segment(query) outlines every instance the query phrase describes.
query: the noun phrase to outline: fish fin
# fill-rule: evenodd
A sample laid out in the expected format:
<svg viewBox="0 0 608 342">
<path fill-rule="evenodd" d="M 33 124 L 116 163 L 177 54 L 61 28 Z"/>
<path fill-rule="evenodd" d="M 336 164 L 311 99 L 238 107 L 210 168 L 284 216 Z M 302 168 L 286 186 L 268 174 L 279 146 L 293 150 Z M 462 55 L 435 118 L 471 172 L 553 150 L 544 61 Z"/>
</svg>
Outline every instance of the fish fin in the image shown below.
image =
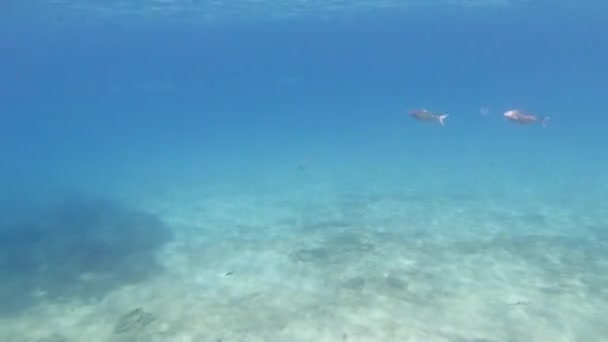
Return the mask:
<svg viewBox="0 0 608 342">
<path fill-rule="evenodd" d="M 448 114 L 442 114 L 444 115 L 440 115 L 438 118 L 439 123 L 443 126 L 445 126 L 444 120 L 450 115 Z"/>
</svg>

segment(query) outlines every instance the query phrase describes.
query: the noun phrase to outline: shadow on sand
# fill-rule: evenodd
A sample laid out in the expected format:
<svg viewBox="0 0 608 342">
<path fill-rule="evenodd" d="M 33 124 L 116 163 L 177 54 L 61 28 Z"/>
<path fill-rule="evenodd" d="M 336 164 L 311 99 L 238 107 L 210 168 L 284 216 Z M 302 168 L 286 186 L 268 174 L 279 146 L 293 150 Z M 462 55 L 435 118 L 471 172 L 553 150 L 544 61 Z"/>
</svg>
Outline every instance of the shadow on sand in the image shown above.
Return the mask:
<svg viewBox="0 0 608 342">
<path fill-rule="evenodd" d="M 10 205 L 10 209 L 0 207 L 0 315 L 9 315 L 18 313 L 33 306 L 42 301 L 83 301 L 94 300 L 123 285 L 140 282 L 162 270 L 155 253 L 172 237 L 171 231 L 156 217 L 124 207 L 112 201 L 77 197 L 71 197 L 45 205 Z"/>
</svg>

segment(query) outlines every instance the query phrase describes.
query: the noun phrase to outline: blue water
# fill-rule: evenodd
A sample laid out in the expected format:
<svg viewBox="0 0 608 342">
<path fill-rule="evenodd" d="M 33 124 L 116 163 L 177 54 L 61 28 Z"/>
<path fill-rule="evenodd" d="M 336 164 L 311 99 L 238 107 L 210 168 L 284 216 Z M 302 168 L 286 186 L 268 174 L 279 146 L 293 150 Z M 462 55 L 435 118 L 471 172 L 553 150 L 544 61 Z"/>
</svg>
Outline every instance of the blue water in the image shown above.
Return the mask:
<svg viewBox="0 0 608 342">
<path fill-rule="evenodd" d="M 448 317 L 436 325 L 410 327 L 391 318 L 398 308 L 379 305 L 367 333 L 353 333 L 344 312 L 360 315 L 357 332 L 367 314 L 340 302 L 331 306 L 345 309 L 330 315 L 352 340 L 471 341 L 478 337 L 493 341 L 599 341 L 608 328 L 597 315 L 608 302 L 606 291 L 608 209 L 608 119 L 608 36 L 607 7 L 600 3 L 505 2 L 483 6 L 421 6 L 407 11 L 401 3 L 387 2 L 387 6 L 328 5 L 318 1 L 298 6 L 243 2 L 159 3 L 155 12 L 136 2 L 104 4 L 93 1 L 79 5 L 62 2 L 33 5 L 10 2 L 0 5 L 0 224 L 0 284 L 11 303 L 0 311 L 4 338 L 27 341 L 54 333 L 75 338 L 92 338 L 80 324 L 58 331 L 40 308 L 64 299 L 69 303 L 99 303 L 128 284 L 138 287 L 173 273 L 162 257 L 187 240 L 205 239 L 205 246 L 219 246 L 229 230 L 251 226 L 259 250 L 273 250 L 280 239 L 299 261 L 318 263 L 306 278 L 313 284 L 337 270 L 323 266 L 336 260 L 308 258 L 310 250 L 296 244 L 312 237 L 328 242 L 324 233 L 299 228 L 303 225 L 348 231 L 357 241 L 380 232 L 394 234 L 393 241 L 410 241 L 408 258 L 436 266 L 435 282 L 449 267 L 488 269 L 470 289 L 457 274 L 440 278 L 468 295 L 495 290 L 494 274 L 532 298 L 540 283 L 555 284 L 576 280 L 579 287 L 561 286 L 559 295 L 517 300 L 524 311 L 496 316 L 493 328 L 472 318 L 448 318 L 462 310 L 448 305 L 437 310 Z M 281 341 L 343 340 L 342 332 L 299 335 L 294 332 L 322 326 L 323 318 L 279 332 L 237 329 L 226 319 L 235 339 Z M 375 295 L 400 294 L 373 285 L 371 269 L 340 259 L 338 269 L 360 270 L 343 292 L 363 286 L 362 301 L 373 307 Z M 372 269 L 390 265 L 408 251 L 378 238 Z M 548 125 L 518 125 L 505 121 L 501 113 L 515 108 L 551 118 Z M 450 113 L 445 126 L 412 120 L 407 111 L 420 108 Z M 237 247 L 230 253 L 218 247 L 217 253 L 196 261 L 201 269 L 238 256 L 249 247 Z M 527 273 L 501 273 L 493 268 L 519 260 L 544 276 L 522 280 Z M 151 299 L 101 309 L 106 321 Z M 27 335 L 13 327 L 16 319 L 47 332 Z M 498 260 L 490 266 L 475 261 L 454 267 L 471 254 Z M 113 342 L 111 324 L 94 339 Z M 159 341 L 179 340 L 179 328 L 172 328 Z M 410 301 L 405 312 L 426 308 L 427 302 Z M 341 253 L 351 244 L 346 247 L 324 244 L 326 253 Z M 388 323 L 402 327 L 385 336 L 379 331 Z M 271 308 L 278 313 L 299 305 L 286 303 Z M 540 303 L 558 303 L 563 296 L 565 305 L 539 308 Z M 475 314 L 503 312 L 481 306 Z M 83 281 L 89 274 L 103 274 L 102 280 Z M 533 321 L 539 329 L 512 328 Z M 233 246 L 249 246 L 247 240 L 234 239 Z M 262 270 L 250 281 L 266 282 Z M 569 312 L 578 312 L 582 321 L 568 319 Z M 491 241 L 483 250 L 468 247 Z M 221 336 L 198 334 L 194 340 Z M 205 288 L 210 299 L 220 295 Z M 218 317 L 229 314 L 216 307 Z"/>
</svg>

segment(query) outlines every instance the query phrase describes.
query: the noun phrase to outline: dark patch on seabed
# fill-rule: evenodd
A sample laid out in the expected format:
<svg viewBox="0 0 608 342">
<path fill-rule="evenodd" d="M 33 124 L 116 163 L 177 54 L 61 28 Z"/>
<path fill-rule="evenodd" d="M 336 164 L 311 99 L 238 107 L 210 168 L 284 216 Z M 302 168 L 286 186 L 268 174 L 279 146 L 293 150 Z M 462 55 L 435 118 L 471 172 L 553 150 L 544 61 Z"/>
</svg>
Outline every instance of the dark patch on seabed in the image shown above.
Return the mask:
<svg viewBox="0 0 608 342">
<path fill-rule="evenodd" d="M 116 202 L 79 196 L 71 196 L 45 205 L 21 204 L 18 211 L 13 203 L 10 210 L 5 210 L 8 202 L 0 203 L 0 210 L 0 315 L 16 314 L 41 302 L 50 301 L 74 301 L 85 302 L 99 298 L 124 285 L 140 282 L 163 270 L 156 257 L 156 252 L 173 237 L 170 229 L 157 217 L 125 207 Z"/>
</svg>

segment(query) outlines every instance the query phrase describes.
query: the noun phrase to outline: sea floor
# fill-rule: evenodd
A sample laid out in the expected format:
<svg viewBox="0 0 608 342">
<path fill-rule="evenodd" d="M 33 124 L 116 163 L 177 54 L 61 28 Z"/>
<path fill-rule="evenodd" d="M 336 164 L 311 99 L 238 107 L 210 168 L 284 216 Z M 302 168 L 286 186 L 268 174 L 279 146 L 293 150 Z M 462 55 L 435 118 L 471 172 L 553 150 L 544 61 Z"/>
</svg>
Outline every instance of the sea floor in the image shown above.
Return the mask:
<svg viewBox="0 0 608 342">
<path fill-rule="evenodd" d="M 156 253 L 164 268 L 142 282 L 125 285 L 94 301 L 40 300 L 39 304 L 19 314 L 0 317 L 0 340 L 13 342 L 108 341 L 223 341 L 425 341 L 515 341 L 538 342 L 603 341 L 608 334 L 608 321 L 605 316 L 608 305 L 608 206 L 603 203 L 576 205 L 540 198 L 521 203 L 495 197 L 430 198 L 405 190 L 389 192 L 337 193 L 326 191 L 226 194 L 209 195 L 190 188 L 131 198 L 138 207 L 161 218 L 175 233 L 174 239 Z"/>
</svg>

